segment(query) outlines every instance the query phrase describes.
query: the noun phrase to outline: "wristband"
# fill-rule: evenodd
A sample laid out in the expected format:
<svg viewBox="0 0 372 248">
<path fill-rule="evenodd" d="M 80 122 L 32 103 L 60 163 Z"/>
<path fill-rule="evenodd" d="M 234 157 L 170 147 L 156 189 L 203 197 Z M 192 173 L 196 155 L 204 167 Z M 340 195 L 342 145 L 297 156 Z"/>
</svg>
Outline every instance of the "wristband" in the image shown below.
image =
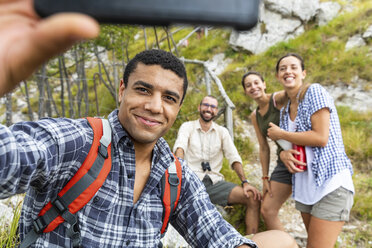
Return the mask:
<svg viewBox="0 0 372 248">
<path fill-rule="evenodd" d="M 248 183 L 249 184 L 248 180 L 243 180 L 241 184 L 242 188 L 244 185 L 244 183 Z"/>
<path fill-rule="evenodd" d="M 262 180 L 269 180 L 269 177 L 268 176 L 264 176 L 263 175 Z"/>
</svg>

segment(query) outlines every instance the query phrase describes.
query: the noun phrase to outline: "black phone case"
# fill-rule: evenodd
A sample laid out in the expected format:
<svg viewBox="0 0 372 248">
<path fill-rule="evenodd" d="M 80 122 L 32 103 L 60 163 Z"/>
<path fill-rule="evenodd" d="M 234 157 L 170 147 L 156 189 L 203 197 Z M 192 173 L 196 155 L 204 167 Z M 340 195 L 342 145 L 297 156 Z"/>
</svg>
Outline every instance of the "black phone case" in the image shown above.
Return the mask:
<svg viewBox="0 0 372 248">
<path fill-rule="evenodd" d="M 60 0 L 56 1 L 48 0 L 34 0 L 34 7 L 37 13 L 42 17 L 46 17 L 53 14 L 61 12 L 77 12 L 84 13 L 91 16 L 101 23 L 136 24 L 149 25 L 160 25 L 164 26 L 177 23 L 222 26 L 230 26 L 240 30 L 247 30 L 255 26 L 258 20 L 258 16 L 259 0 Z"/>
</svg>

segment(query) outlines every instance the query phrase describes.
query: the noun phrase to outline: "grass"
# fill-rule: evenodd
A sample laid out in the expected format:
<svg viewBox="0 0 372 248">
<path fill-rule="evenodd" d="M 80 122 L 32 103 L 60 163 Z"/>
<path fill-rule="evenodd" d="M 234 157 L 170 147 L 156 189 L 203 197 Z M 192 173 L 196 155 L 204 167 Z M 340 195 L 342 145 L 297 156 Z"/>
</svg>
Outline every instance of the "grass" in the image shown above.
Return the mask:
<svg viewBox="0 0 372 248">
<path fill-rule="evenodd" d="M 372 206 L 371 202 L 372 196 L 372 172 L 367 172 L 369 173 L 357 173 L 354 177 L 354 183 L 356 188 L 358 192 L 355 196 L 354 203 L 352 210 L 352 212 L 353 216 L 354 216 L 360 220 L 369 221 L 370 221 L 372 225 Z"/>
<path fill-rule="evenodd" d="M 21 214 L 22 204 L 23 201 L 19 201 L 15 207 L 13 211 L 13 217 L 11 223 L 0 226 L 0 247 L 5 248 L 9 248 L 18 247 L 19 243 L 18 238 L 18 222 Z"/>
<path fill-rule="evenodd" d="M 346 153 L 347 153 L 354 163 L 354 168 L 362 172 L 368 172 L 372 167 L 372 112 L 362 113 L 354 111 L 347 107 L 337 107 L 339 113 Z"/>
</svg>

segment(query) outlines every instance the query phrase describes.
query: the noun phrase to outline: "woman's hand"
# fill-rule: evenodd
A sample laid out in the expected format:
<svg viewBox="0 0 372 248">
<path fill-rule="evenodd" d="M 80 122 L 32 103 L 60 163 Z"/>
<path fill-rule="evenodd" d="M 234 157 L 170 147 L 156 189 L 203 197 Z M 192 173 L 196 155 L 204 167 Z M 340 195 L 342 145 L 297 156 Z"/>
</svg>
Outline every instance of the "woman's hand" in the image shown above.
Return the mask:
<svg viewBox="0 0 372 248">
<path fill-rule="evenodd" d="M 289 150 L 281 151 L 279 155 L 282 161 L 287 168 L 290 173 L 293 173 L 304 172 L 304 170 L 300 169 L 295 166 L 295 164 L 306 166 L 307 164 L 300 161 L 294 158 L 293 154 L 299 155 L 298 154 L 300 153 L 298 151 L 291 149 Z"/>
<path fill-rule="evenodd" d="M 281 135 L 284 131 L 278 126 L 271 122 L 269 124 L 269 128 L 267 129 L 267 133 L 268 137 L 269 137 L 273 140 L 275 141 L 282 138 Z"/>
<path fill-rule="evenodd" d="M 263 194 L 262 192 L 263 198 L 267 192 L 267 195 L 268 193 L 270 197 L 273 197 L 273 194 L 272 193 L 270 181 L 267 179 L 263 179 Z"/>
</svg>

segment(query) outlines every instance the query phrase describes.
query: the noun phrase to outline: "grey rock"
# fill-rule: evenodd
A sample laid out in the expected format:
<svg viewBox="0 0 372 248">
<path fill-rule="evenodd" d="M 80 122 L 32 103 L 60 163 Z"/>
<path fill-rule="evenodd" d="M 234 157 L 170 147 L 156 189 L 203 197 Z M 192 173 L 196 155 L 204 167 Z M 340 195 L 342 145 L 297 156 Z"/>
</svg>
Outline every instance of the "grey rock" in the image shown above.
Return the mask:
<svg viewBox="0 0 372 248">
<path fill-rule="evenodd" d="M 357 34 L 349 38 L 345 46 L 345 49 L 346 51 L 351 49 L 354 48 L 364 46 L 366 45 L 366 43 L 362 37 L 362 35 L 361 34 Z"/>
<path fill-rule="evenodd" d="M 279 14 L 269 10 L 263 9 L 261 12 L 261 16 L 262 20 L 255 28 L 249 31 L 240 32 L 232 31 L 229 42 L 232 47 L 236 50 L 243 49 L 248 51 L 254 54 L 257 54 L 266 51 L 270 47 L 278 42 L 286 40 L 294 36 L 293 34 L 297 35 L 303 32 L 302 24 L 300 20 L 293 18 L 284 18 Z"/>
<path fill-rule="evenodd" d="M 285 17 L 290 17 L 294 16 L 305 22 L 310 20 L 317 12 L 318 7 L 319 9 L 319 0 L 264 0 L 264 3 L 267 8 L 268 9 L 278 13 Z"/>
<path fill-rule="evenodd" d="M 328 22 L 337 16 L 341 9 L 341 5 L 336 2 L 321 2 L 318 11 L 317 19 L 320 26 L 327 24 Z"/>
<path fill-rule="evenodd" d="M 304 28 L 303 25 L 317 15 L 320 4 L 318 0 L 291 0 L 287 1 L 283 0 L 263 0 L 260 5 L 260 14 L 259 21 L 255 28 L 248 31 L 232 31 L 229 42 L 232 48 L 236 50 L 246 50 L 254 54 L 262 53 L 272 46 L 279 42 L 288 40 L 296 37 L 304 32 Z"/>
<path fill-rule="evenodd" d="M 366 39 L 371 38 L 372 38 L 372 25 L 370 25 L 364 33 L 363 32 L 362 38 Z"/>
</svg>

